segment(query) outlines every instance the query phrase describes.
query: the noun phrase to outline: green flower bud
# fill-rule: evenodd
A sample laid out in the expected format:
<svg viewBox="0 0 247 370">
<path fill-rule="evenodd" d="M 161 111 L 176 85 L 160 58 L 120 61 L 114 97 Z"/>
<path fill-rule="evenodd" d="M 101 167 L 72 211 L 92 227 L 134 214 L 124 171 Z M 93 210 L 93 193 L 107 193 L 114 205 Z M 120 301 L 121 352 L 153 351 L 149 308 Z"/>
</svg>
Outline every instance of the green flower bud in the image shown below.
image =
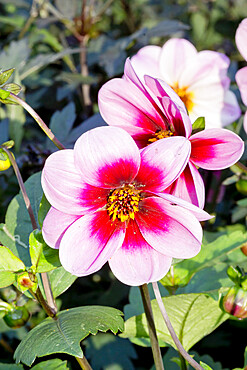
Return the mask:
<svg viewBox="0 0 247 370">
<path fill-rule="evenodd" d="M 239 287 L 235 286 L 229 289 L 227 293 L 223 298 L 221 304 L 221 308 L 226 312 L 240 319 L 242 319 L 247 318 L 247 291 L 246 291 Z"/>
<path fill-rule="evenodd" d="M 16 328 L 18 328 L 24 326 L 28 320 L 30 316 L 29 312 L 28 311 L 25 306 L 20 306 L 22 307 L 12 307 L 8 312 L 3 318 L 3 319 L 8 326 L 15 329 Z"/>
</svg>

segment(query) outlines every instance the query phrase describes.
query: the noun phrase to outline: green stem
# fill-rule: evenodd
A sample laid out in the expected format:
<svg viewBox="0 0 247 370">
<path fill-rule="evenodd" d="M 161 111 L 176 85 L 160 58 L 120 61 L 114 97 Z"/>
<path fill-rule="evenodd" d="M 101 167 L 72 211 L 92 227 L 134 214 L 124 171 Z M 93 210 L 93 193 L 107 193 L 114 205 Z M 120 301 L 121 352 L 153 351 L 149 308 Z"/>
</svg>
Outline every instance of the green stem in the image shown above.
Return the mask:
<svg viewBox="0 0 247 370">
<path fill-rule="evenodd" d="M 12 93 L 10 93 L 10 95 L 11 99 L 19 105 L 23 107 L 34 119 L 52 142 L 55 144 L 58 149 L 65 149 L 65 148 L 62 143 L 58 140 L 52 132 L 47 126 L 37 113 L 25 102 L 14 94 Z"/>
<path fill-rule="evenodd" d="M 28 195 L 27 194 L 25 186 L 20 172 L 14 157 L 12 153 L 5 147 L 4 146 L 0 146 L 5 153 L 7 154 L 12 165 L 16 176 L 18 181 L 19 186 L 29 215 L 32 225 L 33 230 L 38 229 L 38 228 Z M 54 317 L 54 311 L 56 315 L 57 309 L 53 296 L 48 277 L 47 273 L 41 273 L 41 276 L 44 287 L 45 294 L 47 299 L 46 303 L 40 291 L 39 298 L 37 298 L 47 313 L 50 312 L 49 316 Z M 45 306 L 47 306 L 45 309 L 43 302 L 45 302 Z"/>
<path fill-rule="evenodd" d="M 247 174 L 247 167 L 240 162 L 238 162 L 234 165 L 237 167 L 242 171 L 240 172 L 245 172 L 243 173 Z"/>
<path fill-rule="evenodd" d="M 172 325 L 165 308 L 162 300 L 157 282 L 153 282 L 155 283 L 152 283 L 155 296 L 161 312 L 169 332 L 174 342 L 178 349 L 178 350 L 183 357 L 194 369 L 199 370 L 203 370 L 203 368 L 186 352 L 178 338 Z"/>
<path fill-rule="evenodd" d="M 44 298 L 39 288 L 40 287 L 38 287 L 35 293 L 32 293 L 34 296 L 36 298 L 43 308 L 48 316 L 54 318 L 55 318 L 56 314 L 57 311 L 51 307 L 49 305 Z"/>
<path fill-rule="evenodd" d="M 144 284 L 139 287 L 140 288 L 143 304 L 147 320 L 149 335 L 150 338 L 154 361 L 156 369 L 157 370 L 164 370 L 164 369 L 160 348 L 158 342 L 158 340 L 153 316 L 151 304 L 150 297 L 147 284 Z"/>
<path fill-rule="evenodd" d="M 83 358 L 75 357 L 78 362 L 80 366 L 83 370 L 92 370 L 92 368 L 88 362 L 85 356 Z"/>
<path fill-rule="evenodd" d="M 181 370 L 187 370 L 187 365 L 185 360 L 183 356 L 179 353 L 180 361 L 180 366 Z"/>
</svg>

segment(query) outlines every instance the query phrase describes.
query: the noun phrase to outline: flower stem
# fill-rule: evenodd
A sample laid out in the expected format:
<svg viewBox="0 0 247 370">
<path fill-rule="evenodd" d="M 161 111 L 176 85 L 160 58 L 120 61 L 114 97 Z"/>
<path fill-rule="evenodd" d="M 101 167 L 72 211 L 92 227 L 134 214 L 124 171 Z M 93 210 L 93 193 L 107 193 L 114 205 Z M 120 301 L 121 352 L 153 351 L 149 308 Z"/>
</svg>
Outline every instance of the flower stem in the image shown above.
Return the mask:
<svg viewBox="0 0 247 370">
<path fill-rule="evenodd" d="M 175 332 L 167 313 L 162 300 L 157 282 L 153 282 L 155 283 L 152 283 L 155 296 L 161 312 L 169 332 L 174 342 L 178 349 L 178 350 L 183 357 L 194 369 L 199 370 L 203 370 L 203 368 L 186 352 L 178 338 Z"/>
<path fill-rule="evenodd" d="M 92 370 L 92 368 L 88 362 L 85 356 L 83 358 L 75 357 L 78 362 L 80 366 L 83 370 Z"/>
<path fill-rule="evenodd" d="M 10 93 L 10 95 L 11 99 L 19 105 L 23 107 L 34 119 L 52 142 L 55 144 L 58 149 L 65 149 L 65 148 L 62 143 L 58 140 L 52 132 L 47 126 L 37 113 L 25 102 L 14 94 L 12 93 Z"/>
<path fill-rule="evenodd" d="M 19 184 L 20 189 L 30 218 L 33 230 L 38 229 L 38 226 L 36 222 L 32 207 L 31 206 L 30 200 L 27 194 L 25 186 L 20 172 L 14 157 L 10 151 L 4 146 L 0 146 L 3 151 L 7 154 L 12 165 Z M 36 297 L 46 312 L 49 316 L 54 317 L 57 311 L 57 308 L 53 296 L 48 277 L 47 273 L 41 273 L 41 276 L 47 301 L 47 303 L 44 299 L 41 292 L 40 292 L 39 296 Z M 51 314 L 47 313 L 50 312 Z M 45 301 L 45 306 L 44 304 Z"/>
<path fill-rule="evenodd" d="M 157 334 L 156 332 L 154 320 L 152 311 L 150 297 L 147 284 L 144 284 L 139 287 L 140 288 L 143 304 L 147 320 L 149 333 L 153 355 L 156 370 L 164 370 L 164 369 L 160 348 L 158 342 Z"/>
</svg>

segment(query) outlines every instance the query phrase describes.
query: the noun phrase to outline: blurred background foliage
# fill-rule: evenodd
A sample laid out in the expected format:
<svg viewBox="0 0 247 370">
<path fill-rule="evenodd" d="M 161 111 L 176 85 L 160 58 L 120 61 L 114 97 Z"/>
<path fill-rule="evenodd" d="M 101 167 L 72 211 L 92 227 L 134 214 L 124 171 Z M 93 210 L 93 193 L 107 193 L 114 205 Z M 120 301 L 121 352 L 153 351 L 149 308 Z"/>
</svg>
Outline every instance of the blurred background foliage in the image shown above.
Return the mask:
<svg viewBox="0 0 247 370">
<path fill-rule="evenodd" d="M 234 76 L 238 68 L 245 64 L 236 47 L 234 38 L 236 29 L 241 20 L 247 16 L 246 0 L 86 0 L 0 0 L 0 66 L 2 70 L 15 67 L 12 81 L 22 86 L 21 98 L 33 107 L 66 147 L 71 148 L 78 137 L 90 128 L 105 124 L 98 113 L 97 96 L 99 88 L 110 78 L 122 75 L 125 59 L 134 54 L 142 47 L 149 44 L 161 45 L 171 37 L 185 37 L 192 41 L 198 50 L 208 49 L 223 52 L 231 58 L 229 73 L 232 81 L 232 88 L 240 99 L 235 83 Z M 14 153 L 24 180 L 42 169 L 45 160 L 56 148 L 45 136 L 33 120 L 20 106 L 12 105 L 0 105 L 0 143 L 11 139 L 15 141 Z M 231 171 L 203 172 L 207 193 L 207 210 L 217 214 L 216 220 L 206 225 L 206 244 L 227 232 L 226 225 L 238 222 L 236 230 L 244 229 L 247 214 L 246 189 L 235 183 L 240 179 L 246 181 L 238 167 Z M 58 300 L 58 305 L 63 308 L 94 304 L 107 305 L 123 310 L 124 305 L 131 305 L 131 296 L 139 294 L 116 280 L 106 265 L 98 273 L 77 280 Z M 110 334 L 99 334 L 84 341 L 83 348 L 94 369 L 118 370 L 123 369 L 152 369 L 151 350 Z M 207 337 L 199 341 L 192 349 L 197 352 L 196 356 L 215 369 L 243 368 L 247 321 L 228 320 Z M 1 350 L 0 369 L 8 369 L 6 362 L 12 362 L 13 352 L 19 342 L 27 332 L 44 318 L 44 313 L 37 304 L 18 294 L 13 287 L 0 290 L 1 298 L 9 302 L 17 301 L 19 306 L 26 305 L 32 315 L 27 325 L 20 328 L 12 330 L 0 319 L 0 346 Z M 198 293 L 201 280 L 207 281 L 208 276 L 214 276 L 205 287 L 206 292 L 230 285 L 226 274 L 227 264 L 234 261 L 246 263 L 245 257 L 238 249 L 238 254 L 224 254 L 224 259 L 218 267 L 206 264 L 200 271 L 201 277 L 197 280 L 187 276 L 186 286 L 179 293 Z M 0 174 L 0 222 L 5 222 L 5 214 L 10 201 L 19 191 L 17 182 L 11 168 Z M 173 349 L 163 349 L 167 365 L 166 369 L 175 370 L 179 367 L 174 359 L 177 355 Z M 53 364 L 51 368 L 78 368 L 77 363 L 67 356 L 61 354 L 59 363 Z M 245 139 L 241 120 L 231 126 Z M 162 282 L 168 289 L 164 289 L 164 296 L 169 293 L 169 275 Z M 12 369 L 23 369 L 22 365 L 10 365 Z M 217 247 L 223 249 L 226 245 L 220 241 Z M 48 369 L 48 363 L 39 367 Z M 234 243 L 228 249 L 235 250 Z M 191 273 L 196 273 L 191 266 Z"/>
</svg>

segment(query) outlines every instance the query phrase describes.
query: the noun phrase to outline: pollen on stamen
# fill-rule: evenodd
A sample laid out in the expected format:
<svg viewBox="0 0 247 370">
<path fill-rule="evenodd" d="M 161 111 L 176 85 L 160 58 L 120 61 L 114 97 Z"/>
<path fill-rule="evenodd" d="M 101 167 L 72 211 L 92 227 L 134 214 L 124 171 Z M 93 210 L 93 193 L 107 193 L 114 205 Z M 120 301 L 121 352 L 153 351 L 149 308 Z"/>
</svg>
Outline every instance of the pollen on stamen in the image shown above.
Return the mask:
<svg viewBox="0 0 247 370">
<path fill-rule="evenodd" d="M 109 195 L 107 200 L 107 204 L 106 208 L 110 217 L 114 222 L 118 218 L 122 223 L 130 219 L 135 219 L 135 213 L 139 211 L 139 202 L 141 198 L 139 191 L 138 191 L 133 184 L 129 184 L 122 187 L 112 190 Z"/>
<path fill-rule="evenodd" d="M 159 129 L 161 130 L 158 130 L 154 133 L 152 137 L 148 139 L 148 142 L 151 143 L 156 142 L 158 140 L 169 137 L 173 136 L 175 134 L 170 130 L 165 130 Z"/>
</svg>

